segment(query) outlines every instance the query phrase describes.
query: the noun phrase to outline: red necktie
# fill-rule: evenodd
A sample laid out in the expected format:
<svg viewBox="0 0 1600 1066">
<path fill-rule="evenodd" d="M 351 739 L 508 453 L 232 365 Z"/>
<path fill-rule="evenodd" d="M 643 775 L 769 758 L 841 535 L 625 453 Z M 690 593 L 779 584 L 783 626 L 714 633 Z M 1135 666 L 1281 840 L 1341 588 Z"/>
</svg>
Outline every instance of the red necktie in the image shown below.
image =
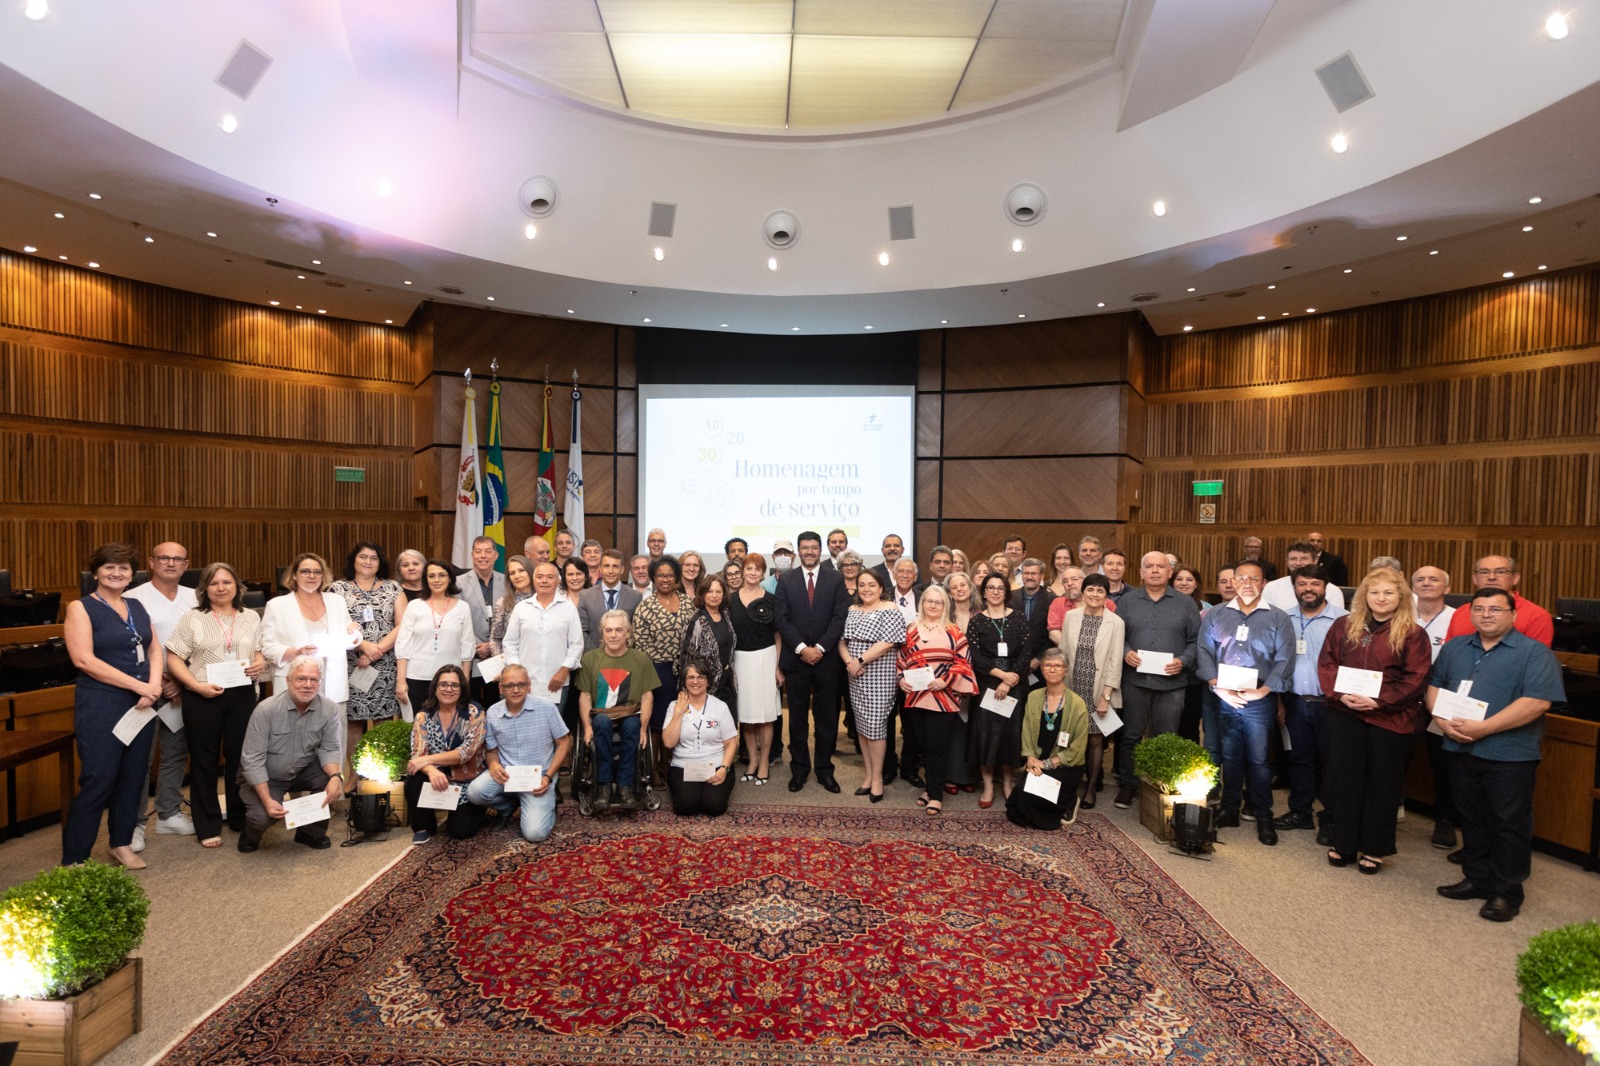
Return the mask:
<svg viewBox="0 0 1600 1066">
<path fill-rule="evenodd" d="M 807 575 L 807 586 L 808 606 L 814 605 L 815 584 L 814 583 L 814 572 L 808 570 Z"/>
</svg>

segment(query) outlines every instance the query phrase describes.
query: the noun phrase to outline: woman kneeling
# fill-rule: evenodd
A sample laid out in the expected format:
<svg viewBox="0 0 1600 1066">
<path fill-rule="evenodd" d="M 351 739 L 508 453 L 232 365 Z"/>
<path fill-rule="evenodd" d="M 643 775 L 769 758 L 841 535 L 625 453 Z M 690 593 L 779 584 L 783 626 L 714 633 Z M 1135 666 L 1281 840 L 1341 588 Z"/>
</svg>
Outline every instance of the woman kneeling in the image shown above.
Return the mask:
<svg viewBox="0 0 1600 1066">
<path fill-rule="evenodd" d="M 1021 752 L 1024 758 L 1024 785 L 1048 777 L 1059 783 L 1054 800 L 1024 787 L 1015 787 L 1007 801 L 1007 819 L 1018 825 L 1047 830 L 1061 829 L 1075 821 L 1078 788 L 1082 780 L 1089 720 L 1086 703 L 1067 686 L 1065 658 L 1059 648 L 1051 648 L 1041 656 L 1039 672 L 1045 683 L 1044 688 L 1030 692 L 1024 713 L 1021 736 Z"/>
<path fill-rule="evenodd" d="M 698 658 L 690 658 L 684 669 L 678 699 L 669 706 L 662 730 L 662 743 L 673 751 L 668 780 L 674 811 L 679 815 L 704 814 L 716 817 L 726 812 L 734 783 L 730 771 L 738 744 L 738 728 L 726 703 L 708 693 L 709 664 Z"/>
</svg>

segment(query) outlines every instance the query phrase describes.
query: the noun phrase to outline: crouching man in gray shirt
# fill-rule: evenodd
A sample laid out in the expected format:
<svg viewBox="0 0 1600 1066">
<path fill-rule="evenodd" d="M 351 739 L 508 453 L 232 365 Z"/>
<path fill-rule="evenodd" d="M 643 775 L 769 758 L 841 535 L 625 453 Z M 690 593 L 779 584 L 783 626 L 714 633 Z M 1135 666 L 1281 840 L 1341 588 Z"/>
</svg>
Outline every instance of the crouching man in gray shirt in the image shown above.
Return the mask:
<svg viewBox="0 0 1600 1066">
<path fill-rule="evenodd" d="M 338 799 L 342 793 L 340 742 L 344 726 L 337 706 L 319 695 L 323 667 L 319 659 L 301 656 L 289 664 L 286 690 L 258 704 L 249 721 L 240 762 L 239 794 L 245 806 L 246 826 L 237 843 L 240 852 L 256 852 L 266 830 L 286 813 L 282 800 L 289 791 L 324 792 L 324 806 Z M 296 831 L 295 841 L 320 851 L 331 846 L 327 833 L 328 821 L 319 821 Z"/>
</svg>

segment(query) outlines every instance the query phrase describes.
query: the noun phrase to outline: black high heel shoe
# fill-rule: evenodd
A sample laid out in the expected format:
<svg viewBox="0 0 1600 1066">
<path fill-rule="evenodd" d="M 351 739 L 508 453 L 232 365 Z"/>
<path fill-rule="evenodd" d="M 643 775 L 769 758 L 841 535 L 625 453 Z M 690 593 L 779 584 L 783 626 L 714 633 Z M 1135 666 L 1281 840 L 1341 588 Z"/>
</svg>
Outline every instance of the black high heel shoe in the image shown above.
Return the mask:
<svg viewBox="0 0 1600 1066">
<path fill-rule="evenodd" d="M 884 799 L 884 793 L 869 793 L 869 799 L 871 803 L 876 804 L 880 802 Z"/>
</svg>

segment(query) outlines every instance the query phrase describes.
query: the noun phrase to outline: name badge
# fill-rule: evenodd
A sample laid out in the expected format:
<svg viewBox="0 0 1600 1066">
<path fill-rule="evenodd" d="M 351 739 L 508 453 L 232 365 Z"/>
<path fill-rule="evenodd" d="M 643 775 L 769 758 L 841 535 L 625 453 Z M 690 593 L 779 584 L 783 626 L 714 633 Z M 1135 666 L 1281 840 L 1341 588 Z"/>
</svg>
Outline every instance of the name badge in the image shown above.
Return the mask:
<svg viewBox="0 0 1600 1066">
<path fill-rule="evenodd" d="M 1473 684 L 1472 679 L 1465 679 L 1460 682 L 1457 692 L 1461 696 L 1465 697 L 1469 695 Z"/>
<path fill-rule="evenodd" d="M 135 644 L 136 658 L 136 664 L 142 664 L 146 662 L 146 656 L 144 646 L 141 644 Z"/>
<path fill-rule="evenodd" d="M 1008 643 L 1004 641 L 1000 641 L 997 646 L 996 656 L 1000 658 L 1005 658 L 1009 656 Z"/>
<path fill-rule="evenodd" d="M 484 608 L 484 613 L 486 618 L 492 621 L 493 615 L 493 604 L 486 604 Z"/>
<path fill-rule="evenodd" d="M 1242 624 L 1236 628 L 1236 640 L 1241 641 L 1247 641 L 1250 637 L 1248 625 Z"/>
<path fill-rule="evenodd" d="M 1308 654 L 1308 643 L 1305 638 L 1301 638 L 1296 641 L 1296 654 L 1302 656 Z"/>
<path fill-rule="evenodd" d="M 370 623 L 375 621 L 375 615 L 371 605 L 363 607 L 360 620 L 364 623 Z"/>
</svg>

